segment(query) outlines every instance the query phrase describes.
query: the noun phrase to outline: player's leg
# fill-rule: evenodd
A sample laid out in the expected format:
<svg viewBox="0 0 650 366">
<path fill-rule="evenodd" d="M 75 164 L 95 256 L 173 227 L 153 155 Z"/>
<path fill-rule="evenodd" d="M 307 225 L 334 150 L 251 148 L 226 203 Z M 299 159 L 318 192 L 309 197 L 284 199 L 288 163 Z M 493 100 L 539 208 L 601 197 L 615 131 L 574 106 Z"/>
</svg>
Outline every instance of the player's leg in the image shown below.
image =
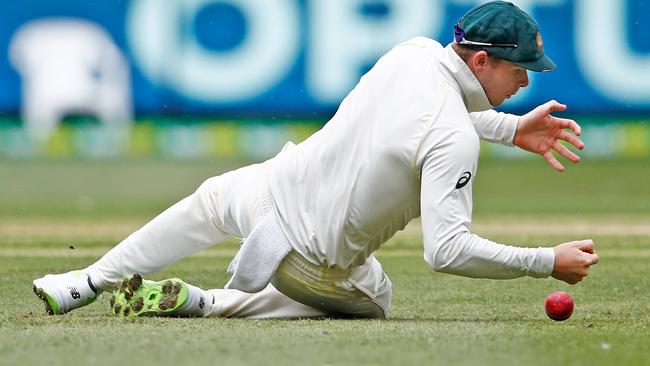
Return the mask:
<svg viewBox="0 0 650 366">
<path fill-rule="evenodd" d="M 123 241 L 86 269 L 57 275 L 48 275 L 34 281 L 34 291 L 44 302 L 49 314 L 61 314 L 73 309 L 90 303 L 101 290 L 112 290 L 125 276 L 137 273 L 151 273 L 200 250 L 218 243 L 232 235 L 241 237 L 246 236 L 258 219 L 271 208 L 267 189 L 260 165 L 254 165 L 230 172 L 218 177 L 209 178 L 191 195 L 169 208 Z"/>
<path fill-rule="evenodd" d="M 266 288 L 259 292 L 255 293 L 248 293 L 232 289 L 214 289 L 208 291 L 214 296 L 214 302 L 212 305 L 208 316 L 229 317 L 240 317 L 260 319 L 273 318 L 302 318 L 321 317 L 329 314 L 298 302 L 288 297 L 277 290 L 273 285 L 269 284 Z"/>
<path fill-rule="evenodd" d="M 134 286 L 133 280 L 125 281 L 117 292 L 117 300 L 113 304 L 115 313 L 120 315 L 135 316 L 145 315 L 166 316 L 206 316 L 268 318 L 289 318 L 323 316 L 365 317 L 384 318 L 390 306 L 391 294 L 391 284 L 381 267 L 380 263 L 373 257 L 368 258 L 364 264 L 347 271 L 333 270 L 320 267 L 309 262 L 293 251 L 282 263 L 273 281 L 281 287 L 284 294 L 271 285 L 257 293 L 248 293 L 231 289 L 222 289 L 205 291 L 187 284 L 177 279 L 172 279 L 156 282 L 143 283 L 140 278 Z M 211 307 L 207 308 L 205 303 L 210 303 Z"/>
<path fill-rule="evenodd" d="M 205 185 L 202 185 L 197 191 L 169 208 L 146 224 L 140 229 L 132 234 L 98 260 L 83 271 L 89 275 L 92 282 L 99 288 L 103 290 L 110 290 L 121 281 L 124 276 L 136 273 L 148 274 L 159 270 L 181 259 L 224 240 L 230 236 L 214 224 L 213 217 L 211 210 L 204 197 Z"/>
<path fill-rule="evenodd" d="M 295 318 L 318 317 L 326 315 L 325 313 L 291 299 L 278 291 L 270 284 L 260 292 L 254 293 L 248 293 L 231 289 L 215 289 L 206 291 L 186 283 L 180 279 L 172 278 L 156 282 L 144 280 L 137 274 L 123 280 L 111 300 L 112 312 L 117 315 L 130 317 L 149 316 L 160 316 L 201 317 L 212 316 L 221 317 L 272 318 Z"/>
<path fill-rule="evenodd" d="M 98 293 L 104 290 L 112 290 L 121 280 L 125 276 L 135 273 L 151 273 L 201 249 L 226 239 L 228 235 L 213 224 L 204 197 L 205 183 L 195 193 L 172 206 L 121 242 L 96 262 L 85 269 L 57 275 L 48 275 L 33 282 L 33 290 L 45 303 L 46 311 L 50 314 L 63 314 L 75 308 L 86 305 L 93 301 Z"/>
</svg>

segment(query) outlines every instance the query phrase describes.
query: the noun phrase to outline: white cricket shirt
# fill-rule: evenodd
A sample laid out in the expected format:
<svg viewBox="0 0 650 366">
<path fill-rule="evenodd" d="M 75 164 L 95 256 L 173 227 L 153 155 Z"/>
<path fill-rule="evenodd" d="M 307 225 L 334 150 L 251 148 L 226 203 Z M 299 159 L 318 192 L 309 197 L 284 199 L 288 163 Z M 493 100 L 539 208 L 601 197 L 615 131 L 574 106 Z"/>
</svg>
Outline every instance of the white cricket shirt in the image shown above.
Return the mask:
<svg viewBox="0 0 650 366">
<path fill-rule="evenodd" d="M 470 233 L 473 182 L 476 175 L 480 138 L 512 145 L 518 117 L 493 111 L 479 82 L 450 46 L 444 47 L 429 38 L 417 37 L 396 47 L 382 57 L 342 102 L 334 117 L 320 130 L 298 145 L 290 145 L 267 163 L 270 188 L 282 229 L 294 249 L 310 261 L 324 266 L 345 268 L 360 265 L 385 242 L 414 218 L 421 216 L 424 244 L 424 259 L 434 270 L 471 277 L 512 278 L 522 276 L 545 277 L 551 274 L 554 262 L 553 248 L 523 248 L 498 244 Z"/>
</svg>

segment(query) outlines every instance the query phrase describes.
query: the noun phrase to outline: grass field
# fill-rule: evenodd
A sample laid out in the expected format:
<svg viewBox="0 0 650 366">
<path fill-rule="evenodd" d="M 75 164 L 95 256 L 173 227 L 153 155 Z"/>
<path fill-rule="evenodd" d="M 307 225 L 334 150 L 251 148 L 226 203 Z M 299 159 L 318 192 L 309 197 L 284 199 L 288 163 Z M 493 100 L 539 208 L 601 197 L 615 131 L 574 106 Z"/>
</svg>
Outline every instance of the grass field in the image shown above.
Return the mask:
<svg viewBox="0 0 650 366">
<path fill-rule="evenodd" d="M 647 185 L 649 160 L 584 162 L 561 175 L 537 161 L 482 161 L 475 186 L 475 232 L 496 241 L 532 246 L 545 245 L 587 237 L 594 238 L 601 260 L 585 281 L 573 287 L 550 279 L 525 278 L 511 281 L 477 280 L 435 273 L 422 261 L 421 237 L 417 221 L 395 237 L 377 253 L 394 285 L 393 309 L 388 320 L 330 320 L 162 319 L 121 319 L 110 316 L 107 298 L 65 316 L 47 317 L 31 291 L 31 280 L 46 273 L 60 272 L 88 265 L 121 239 L 168 205 L 191 192 L 203 179 L 240 163 L 140 161 L 118 162 L 58 161 L 0 162 L 0 348 L 0 365 L 33 364 L 67 365 L 82 364 L 177 365 L 181 364 L 388 365 L 432 364 L 439 365 L 650 365 L 650 190 Z M 206 288 L 222 286 L 226 280 L 225 269 L 237 246 L 231 242 L 185 259 L 152 277 L 176 276 Z M 572 293 L 577 307 L 571 320 L 554 323 L 543 312 L 544 296 L 557 289 Z"/>
</svg>

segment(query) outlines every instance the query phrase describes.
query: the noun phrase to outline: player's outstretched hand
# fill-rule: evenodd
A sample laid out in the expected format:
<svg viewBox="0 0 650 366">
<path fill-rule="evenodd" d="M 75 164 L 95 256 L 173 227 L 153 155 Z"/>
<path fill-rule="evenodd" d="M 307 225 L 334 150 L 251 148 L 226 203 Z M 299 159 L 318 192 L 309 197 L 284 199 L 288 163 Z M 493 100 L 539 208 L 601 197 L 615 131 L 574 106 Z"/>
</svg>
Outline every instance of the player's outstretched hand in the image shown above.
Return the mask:
<svg viewBox="0 0 650 366">
<path fill-rule="evenodd" d="M 553 100 L 551 100 L 520 117 L 514 139 L 514 144 L 524 150 L 538 154 L 545 158 L 552 167 L 560 172 L 565 170 L 564 166 L 553 156 L 552 150 L 554 150 L 572 162 L 576 163 L 580 161 L 580 157 L 561 144 L 559 140 L 565 141 L 581 150 L 584 148 L 584 144 L 578 137 L 581 132 L 581 128 L 574 120 L 554 117 L 550 113 L 557 111 L 563 111 L 568 107 Z"/>
<path fill-rule="evenodd" d="M 573 285 L 579 282 L 588 275 L 590 267 L 598 262 L 599 258 L 594 249 L 594 245 L 592 240 L 587 240 L 573 241 L 557 245 L 554 249 L 555 255 L 555 259 L 554 268 L 552 273 L 552 277 L 566 282 Z"/>
</svg>

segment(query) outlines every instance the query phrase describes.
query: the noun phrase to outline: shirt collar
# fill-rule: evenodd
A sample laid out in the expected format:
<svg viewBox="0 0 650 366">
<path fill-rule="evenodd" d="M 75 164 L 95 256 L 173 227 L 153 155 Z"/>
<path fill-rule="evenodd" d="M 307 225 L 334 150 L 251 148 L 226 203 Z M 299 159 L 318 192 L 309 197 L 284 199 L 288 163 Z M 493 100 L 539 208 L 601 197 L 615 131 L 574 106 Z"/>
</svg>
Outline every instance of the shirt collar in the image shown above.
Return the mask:
<svg viewBox="0 0 650 366">
<path fill-rule="evenodd" d="M 452 44 L 448 44 L 445 48 L 441 58 L 441 62 L 443 73 L 450 83 L 461 95 L 468 112 L 474 112 L 487 110 L 493 108 L 488 99 L 483 88 L 478 80 L 466 64 L 457 54 L 453 49 Z"/>
</svg>

